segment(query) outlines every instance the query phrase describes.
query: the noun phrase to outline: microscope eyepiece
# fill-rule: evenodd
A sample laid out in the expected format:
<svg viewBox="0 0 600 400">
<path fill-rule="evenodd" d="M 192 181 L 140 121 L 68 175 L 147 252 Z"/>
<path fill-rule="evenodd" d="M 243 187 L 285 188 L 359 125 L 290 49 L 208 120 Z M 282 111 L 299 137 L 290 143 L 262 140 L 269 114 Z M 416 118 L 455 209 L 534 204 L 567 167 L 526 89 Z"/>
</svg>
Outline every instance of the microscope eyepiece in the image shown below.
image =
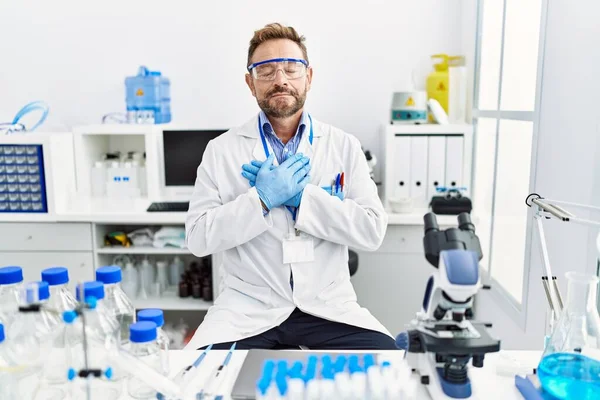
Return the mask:
<svg viewBox="0 0 600 400">
<path fill-rule="evenodd" d="M 458 225 L 460 230 L 466 231 L 470 231 L 474 232 L 475 231 L 475 227 L 471 220 L 470 214 L 466 212 L 462 212 L 464 213 L 459 214 L 457 220 L 458 218 Z"/>
<path fill-rule="evenodd" d="M 439 231 L 439 228 L 435 214 L 430 212 L 424 215 L 424 226 L 425 234 L 426 234 L 431 231 Z"/>
</svg>

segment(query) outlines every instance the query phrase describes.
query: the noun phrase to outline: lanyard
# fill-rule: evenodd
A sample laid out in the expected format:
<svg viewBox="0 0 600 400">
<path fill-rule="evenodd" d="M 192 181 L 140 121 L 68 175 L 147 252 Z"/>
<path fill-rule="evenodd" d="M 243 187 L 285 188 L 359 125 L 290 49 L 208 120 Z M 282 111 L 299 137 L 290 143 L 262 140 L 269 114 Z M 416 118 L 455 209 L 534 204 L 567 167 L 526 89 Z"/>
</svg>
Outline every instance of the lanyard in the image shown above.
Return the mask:
<svg viewBox="0 0 600 400">
<path fill-rule="evenodd" d="M 270 154 L 269 151 L 265 135 L 263 131 L 260 115 L 259 114 L 258 122 L 258 126 L 261 139 L 265 153 L 266 158 L 268 158 Z M 308 114 L 310 125 L 309 142 L 311 146 L 313 143 L 313 128 L 312 117 Z M 293 207 L 285 206 L 291 214 L 295 222 L 296 216 L 296 211 Z"/>
<path fill-rule="evenodd" d="M 259 115 L 258 122 L 258 126 L 263 146 L 265 153 L 266 158 L 268 158 L 270 154 L 269 152 L 267 143 L 266 138 L 264 134 L 260 116 Z M 309 142 L 311 146 L 313 143 L 313 125 L 311 115 L 310 117 L 310 113 L 308 116 L 310 121 L 310 125 Z"/>
</svg>

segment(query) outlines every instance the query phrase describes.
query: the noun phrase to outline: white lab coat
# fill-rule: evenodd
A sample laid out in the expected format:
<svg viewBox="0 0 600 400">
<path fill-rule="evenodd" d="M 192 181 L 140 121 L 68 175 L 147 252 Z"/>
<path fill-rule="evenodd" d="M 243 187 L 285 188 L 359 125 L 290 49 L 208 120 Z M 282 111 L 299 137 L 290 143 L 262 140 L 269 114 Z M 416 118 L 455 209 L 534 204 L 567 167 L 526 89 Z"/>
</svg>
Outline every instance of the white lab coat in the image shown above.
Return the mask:
<svg viewBox="0 0 600 400">
<path fill-rule="evenodd" d="M 376 185 L 370 178 L 367 162 L 357 139 L 341 130 L 313 119 L 314 144 L 309 143 L 310 125 L 305 128 L 298 151 L 311 158 L 311 182 L 304 190 L 295 225 L 290 212 L 284 207 L 275 208 L 264 217 L 257 192 L 241 174 L 241 165 L 254 159 L 266 160 L 256 117 L 240 127 L 231 129 L 208 144 L 197 172 L 197 178 L 186 221 L 186 246 L 198 257 L 223 252 L 224 289 L 215 301 L 187 347 L 195 349 L 209 344 L 235 341 L 262 333 L 284 322 L 296 307 L 309 314 L 330 320 L 390 334 L 366 309 L 359 306 L 349 275 L 348 248 L 370 251 L 378 249 L 385 235 L 388 219 L 378 195 Z M 314 245 L 314 262 L 283 264 L 282 242 L 293 227 L 312 236 Z M 336 175 L 343 171 L 345 175 L 344 202 L 319 187 L 329 186 Z M 290 284 L 290 269 L 293 274 L 294 288 Z"/>
</svg>

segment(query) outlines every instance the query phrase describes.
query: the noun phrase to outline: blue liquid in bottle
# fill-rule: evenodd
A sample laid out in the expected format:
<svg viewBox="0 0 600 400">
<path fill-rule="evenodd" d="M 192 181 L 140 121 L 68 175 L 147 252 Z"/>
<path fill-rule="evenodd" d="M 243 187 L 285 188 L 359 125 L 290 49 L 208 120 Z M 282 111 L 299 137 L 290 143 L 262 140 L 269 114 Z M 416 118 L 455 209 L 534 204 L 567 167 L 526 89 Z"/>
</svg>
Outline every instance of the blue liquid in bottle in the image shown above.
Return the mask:
<svg viewBox="0 0 600 400">
<path fill-rule="evenodd" d="M 550 394 L 558 399 L 570 399 L 585 400 L 600 399 L 600 361 L 575 353 L 553 353 L 543 358 L 538 367 L 538 375 L 543 389 Z"/>
</svg>

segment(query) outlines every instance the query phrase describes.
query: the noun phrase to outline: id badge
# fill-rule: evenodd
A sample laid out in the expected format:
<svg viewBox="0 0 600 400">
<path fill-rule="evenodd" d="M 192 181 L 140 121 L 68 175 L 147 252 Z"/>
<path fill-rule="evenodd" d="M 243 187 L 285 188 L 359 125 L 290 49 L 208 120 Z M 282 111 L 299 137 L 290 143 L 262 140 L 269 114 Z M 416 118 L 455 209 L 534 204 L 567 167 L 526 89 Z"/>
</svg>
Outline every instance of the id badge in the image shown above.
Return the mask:
<svg viewBox="0 0 600 400">
<path fill-rule="evenodd" d="M 283 240 L 283 263 L 297 263 L 310 262 L 314 261 L 314 249 L 313 240 L 311 236 L 302 233 L 299 235 L 293 234 L 289 234 L 286 239 Z"/>
</svg>

